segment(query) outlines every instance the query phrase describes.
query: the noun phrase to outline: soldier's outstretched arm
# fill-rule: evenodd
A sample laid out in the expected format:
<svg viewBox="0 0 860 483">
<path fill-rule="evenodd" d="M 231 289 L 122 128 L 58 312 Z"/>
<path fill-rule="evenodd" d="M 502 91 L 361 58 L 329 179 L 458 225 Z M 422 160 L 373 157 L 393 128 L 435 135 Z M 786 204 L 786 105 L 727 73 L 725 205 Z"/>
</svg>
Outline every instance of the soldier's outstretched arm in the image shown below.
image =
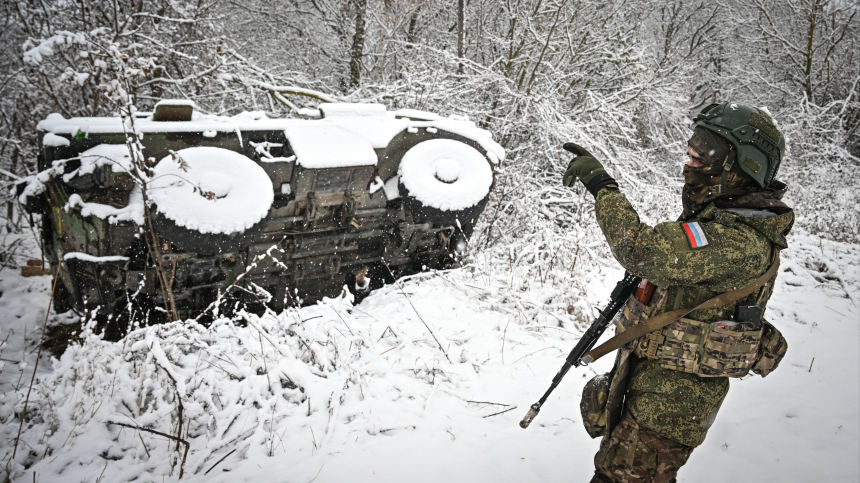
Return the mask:
<svg viewBox="0 0 860 483">
<path fill-rule="evenodd" d="M 563 185 L 572 187 L 578 179 L 595 198 L 595 211 L 598 222 L 615 257 L 622 266 L 634 275 L 649 279 L 653 284 L 665 286 L 674 285 L 710 284 L 712 289 L 729 290 L 748 284 L 750 274 L 761 273 L 770 265 L 770 244 L 765 237 L 754 230 L 745 229 L 735 216 L 721 210 L 714 219 L 704 222 L 668 222 L 652 227 L 641 222 L 635 210 L 618 188 L 618 184 L 605 170 L 602 164 L 586 149 L 574 143 L 566 143 L 563 148 L 575 155 L 563 176 Z"/>
<path fill-rule="evenodd" d="M 687 285 L 705 283 L 730 287 L 734 285 L 744 286 L 750 273 L 757 273 L 767 268 L 770 263 L 769 243 L 761 234 L 744 228 L 735 215 L 720 211 L 714 220 L 699 222 L 665 222 L 652 227 L 641 222 L 637 213 L 623 194 L 616 187 L 606 187 L 598 191 L 595 202 L 595 212 L 597 220 L 614 255 L 620 264 L 631 273 L 649 280 L 658 285 Z"/>
</svg>

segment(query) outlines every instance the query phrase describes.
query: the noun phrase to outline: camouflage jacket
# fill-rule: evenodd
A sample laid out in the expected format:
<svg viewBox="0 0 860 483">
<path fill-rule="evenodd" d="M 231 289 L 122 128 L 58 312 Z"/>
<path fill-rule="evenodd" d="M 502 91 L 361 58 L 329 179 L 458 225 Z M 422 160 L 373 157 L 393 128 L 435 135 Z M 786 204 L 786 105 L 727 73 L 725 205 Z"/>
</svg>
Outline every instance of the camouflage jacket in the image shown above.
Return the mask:
<svg viewBox="0 0 860 483">
<path fill-rule="evenodd" d="M 719 294 L 746 286 L 766 271 L 772 263 L 775 250 L 787 248 L 786 236 L 793 223 L 794 213 L 785 206 L 780 215 L 770 211 L 745 208 L 719 208 L 713 202 L 690 220 L 660 223 L 654 227 L 641 223 L 636 212 L 623 194 L 615 189 L 601 189 L 596 199 L 595 211 L 597 220 L 616 259 L 628 271 L 648 280 L 667 291 L 668 304 L 659 311 L 692 307 Z M 687 318 L 708 322 L 727 318 L 733 306 L 720 309 L 691 312 Z M 694 247 L 695 242 L 685 226 L 695 223 L 704 234 L 705 238 L 700 247 Z M 661 302 L 656 296 L 652 304 Z"/>
<path fill-rule="evenodd" d="M 647 307 L 634 300 L 629 301 L 620 322 L 624 329 L 641 317 L 650 317 L 666 311 L 693 307 L 717 295 L 748 285 L 770 267 L 776 250 L 787 248 L 786 236 L 793 223 L 794 213 L 778 200 L 781 195 L 755 194 L 731 206 L 720 207 L 712 203 L 690 220 L 660 223 L 654 227 L 641 223 L 636 211 L 618 189 L 604 188 L 597 194 L 595 209 L 597 220 L 615 257 L 626 270 L 653 283 L 658 287 Z M 632 350 L 636 342 L 618 352 L 608 396 L 606 411 L 607 436 L 619 420 L 625 406 L 639 423 L 663 436 L 692 448 L 702 443 L 728 390 L 729 383 L 726 377 L 703 378 L 695 375 L 662 368 L 658 361 L 633 357 Z M 690 312 L 686 317 L 704 322 L 730 319 L 735 307 L 728 307 Z M 768 284 L 764 290 L 739 301 L 736 305 L 757 303 L 765 308 L 773 284 Z M 690 227 L 697 231 L 698 239 L 689 231 Z"/>
</svg>

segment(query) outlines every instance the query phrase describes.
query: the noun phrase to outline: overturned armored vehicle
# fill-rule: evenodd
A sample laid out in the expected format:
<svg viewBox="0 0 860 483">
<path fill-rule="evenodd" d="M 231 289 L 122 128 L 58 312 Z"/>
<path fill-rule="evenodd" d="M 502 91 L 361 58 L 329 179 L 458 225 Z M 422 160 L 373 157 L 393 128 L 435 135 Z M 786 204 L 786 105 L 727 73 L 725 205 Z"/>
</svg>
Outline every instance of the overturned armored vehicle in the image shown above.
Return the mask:
<svg viewBox="0 0 860 483">
<path fill-rule="evenodd" d="M 54 113 L 38 125 L 40 140 L 39 174 L 19 186 L 19 199 L 30 212 L 42 214 L 41 240 L 54 272 L 62 266 L 54 299 L 56 311 L 96 312 L 109 318 L 137 311 L 154 315 L 174 306 L 180 318 L 199 316 L 214 305 L 282 308 L 340 294 L 344 286 L 364 291 L 386 279 L 446 264 L 465 244 L 488 199 L 493 182 L 493 167 L 505 154 L 488 132 L 463 119 L 410 110 L 389 112 L 379 104 L 328 104 L 301 112 L 306 119 L 271 119 L 258 112 L 226 117 L 197 114 L 189 101 L 161 101 L 152 113 L 138 113 L 132 118 L 65 118 Z"/>
</svg>

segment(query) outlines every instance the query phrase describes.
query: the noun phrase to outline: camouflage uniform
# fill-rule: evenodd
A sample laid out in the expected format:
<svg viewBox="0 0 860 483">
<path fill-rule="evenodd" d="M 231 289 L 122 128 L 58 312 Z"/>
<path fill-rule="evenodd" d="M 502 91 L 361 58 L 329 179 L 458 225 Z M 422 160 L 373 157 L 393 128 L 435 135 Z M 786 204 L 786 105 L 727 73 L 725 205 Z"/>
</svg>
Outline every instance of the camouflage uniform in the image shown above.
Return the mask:
<svg viewBox="0 0 860 483">
<path fill-rule="evenodd" d="M 616 187 L 601 188 L 596 197 L 595 214 L 616 259 L 630 272 L 654 283 L 658 287 L 647 307 L 631 296 L 616 329 L 620 331 L 657 314 L 677 309 L 691 308 L 715 296 L 748 285 L 771 267 L 776 251 L 787 247 L 785 236 L 793 225 L 794 213 L 779 200 L 785 190 L 759 192 L 713 203 L 685 222 L 698 222 L 707 239 L 706 245 L 694 249 L 681 222 L 667 222 L 651 227 L 641 223 L 635 210 Z M 607 433 L 595 458 L 596 475 L 593 481 L 672 482 L 694 447 L 702 443 L 729 388 L 729 377 L 704 377 L 667 368 L 664 361 L 644 357 L 650 342 L 644 337 L 625 346 L 618 354 L 606 406 Z M 735 306 L 728 307 L 690 312 L 686 317 L 703 322 L 731 319 Z M 758 304 L 764 308 L 773 288 L 771 282 L 759 292 L 739 301 L 737 305 Z M 671 325 L 661 330 L 664 334 L 673 329 Z"/>
</svg>

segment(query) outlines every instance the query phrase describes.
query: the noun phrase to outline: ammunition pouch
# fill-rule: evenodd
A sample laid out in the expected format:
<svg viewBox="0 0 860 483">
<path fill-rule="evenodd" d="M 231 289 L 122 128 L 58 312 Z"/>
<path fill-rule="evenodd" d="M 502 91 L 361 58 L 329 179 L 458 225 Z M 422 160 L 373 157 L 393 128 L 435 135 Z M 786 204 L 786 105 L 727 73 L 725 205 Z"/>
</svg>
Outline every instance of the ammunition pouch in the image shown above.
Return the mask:
<svg viewBox="0 0 860 483">
<path fill-rule="evenodd" d="M 703 322 L 686 318 L 681 318 L 630 343 L 629 348 L 639 357 L 658 360 L 663 368 L 694 374 L 703 377 L 744 377 L 751 371 L 764 377 L 775 369 L 786 353 L 787 342 L 778 330 L 764 319 L 759 330 L 740 330 L 743 326 L 730 327 L 724 322 Z M 666 303 L 662 299 L 654 306 L 645 306 L 631 296 L 616 329 L 621 332 L 646 321 Z"/>
<path fill-rule="evenodd" d="M 756 360 L 751 369 L 755 373 L 763 377 L 765 377 L 777 368 L 787 351 L 788 345 L 786 339 L 782 336 L 781 332 L 764 319 L 762 326 L 763 333 L 761 339 Z"/>
<path fill-rule="evenodd" d="M 640 356 L 659 359 L 663 367 L 705 377 L 741 377 L 747 374 L 756 362 L 765 328 L 754 321 L 730 321 L 702 322 L 684 317 L 694 311 L 736 306 L 743 299 L 758 293 L 756 300 L 760 303 L 765 302 L 779 268 L 779 252 L 775 250 L 772 264 L 767 271 L 747 285 L 715 296 L 690 308 L 678 308 L 657 314 L 667 305 L 667 292 L 665 287 L 655 292 L 656 303 L 646 306 L 634 297 L 630 297 L 621 318 L 616 325 L 617 332 L 614 337 L 588 352 L 581 359 L 587 363 L 593 362 L 609 352 L 624 347 Z M 780 342 L 774 333 L 767 356 L 779 363 L 777 359 L 787 346 L 784 341 Z M 764 369 L 767 373 L 774 367 L 766 361 Z M 675 305 L 679 305 L 680 296 L 675 294 Z"/>
<path fill-rule="evenodd" d="M 647 346 L 642 356 L 659 360 L 662 367 L 682 372 L 695 374 L 701 377 L 742 377 L 748 374 L 756 361 L 763 330 L 735 330 L 722 326 L 722 322 L 708 323 L 685 318 L 681 318 L 664 327 L 659 334 L 651 333 L 646 336 Z"/>
<path fill-rule="evenodd" d="M 583 423 L 587 432 L 592 439 L 606 435 L 607 419 L 606 407 L 610 391 L 610 387 L 614 373 L 614 369 L 611 373 L 598 375 L 587 382 L 583 389 L 582 396 L 580 403 L 580 409 Z"/>
</svg>

